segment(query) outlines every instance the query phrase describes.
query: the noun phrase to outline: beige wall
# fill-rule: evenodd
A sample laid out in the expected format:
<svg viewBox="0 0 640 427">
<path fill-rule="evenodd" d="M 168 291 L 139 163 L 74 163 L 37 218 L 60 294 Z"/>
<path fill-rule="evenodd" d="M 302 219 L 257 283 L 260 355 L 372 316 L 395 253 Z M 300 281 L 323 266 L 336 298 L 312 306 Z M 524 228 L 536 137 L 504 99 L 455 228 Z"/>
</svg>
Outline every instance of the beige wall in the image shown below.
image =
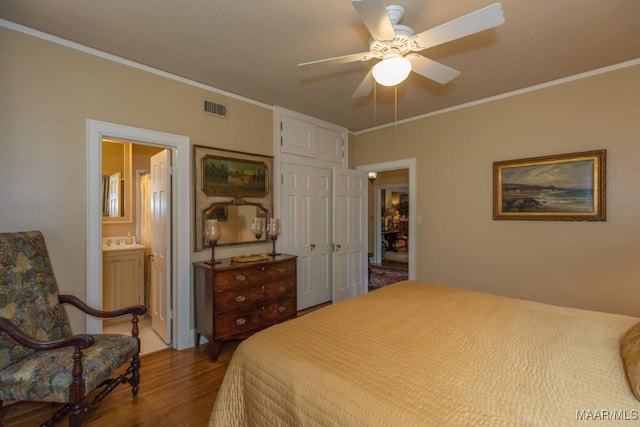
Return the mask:
<svg viewBox="0 0 640 427">
<path fill-rule="evenodd" d="M 268 155 L 273 155 L 273 109 L 226 97 L 6 29 L 0 28 L 0 186 L 0 231 L 40 229 L 44 233 L 61 292 L 74 294 L 84 299 L 86 292 L 86 227 L 85 166 L 86 146 L 85 122 L 86 118 L 189 136 L 192 144 L 204 145 Z M 203 99 L 227 104 L 230 114 L 228 119 L 221 119 L 201 112 Z M 73 329 L 79 333 L 85 329 L 84 317 L 72 312 Z M 192 260 L 207 260 L 207 252 L 193 253 Z"/>
<path fill-rule="evenodd" d="M 423 224 L 417 226 L 417 279 L 550 303 L 640 316 L 640 199 L 638 187 L 640 183 L 640 110 L 640 67 L 636 66 L 552 87 L 371 132 L 353 135 L 352 164 L 356 166 L 413 157 L 417 159 L 417 200 L 413 200 Z M 607 148 L 607 222 L 492 221 L 492 162 L 496 161 Z"/>
</svg>

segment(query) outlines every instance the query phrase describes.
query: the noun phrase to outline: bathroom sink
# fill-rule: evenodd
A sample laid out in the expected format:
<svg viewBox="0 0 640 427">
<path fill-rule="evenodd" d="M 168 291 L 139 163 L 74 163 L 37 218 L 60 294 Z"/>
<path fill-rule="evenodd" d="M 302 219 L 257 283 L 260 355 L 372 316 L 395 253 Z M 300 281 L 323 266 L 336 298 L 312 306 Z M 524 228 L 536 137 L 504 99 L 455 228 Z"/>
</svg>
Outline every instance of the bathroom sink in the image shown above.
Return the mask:
<svg viewBox="0 0 640 427">
<path fill-rule="evenodd" d="M 145 246 L 141 244 L 136 243 L 134 244 L 124 244 L 116 245 L 118 244 L 107 245 L 103 245 L 102 248 L 103 251 L 120 251 L 124 250 L 143 249 Z"/>
</svg>

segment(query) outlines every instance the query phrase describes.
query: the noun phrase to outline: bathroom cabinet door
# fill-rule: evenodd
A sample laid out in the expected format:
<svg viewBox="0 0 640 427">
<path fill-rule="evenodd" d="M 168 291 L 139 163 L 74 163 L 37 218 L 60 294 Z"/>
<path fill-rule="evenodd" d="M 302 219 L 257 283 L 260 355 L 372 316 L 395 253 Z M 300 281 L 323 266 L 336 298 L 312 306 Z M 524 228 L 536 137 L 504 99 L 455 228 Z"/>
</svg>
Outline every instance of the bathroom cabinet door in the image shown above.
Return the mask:
<svg viewBox="0 0 640 427">
<path fill-rule="evenodd" d="M 120 251 L 116 254 L 103 254 L 103 309 L 110 310 L 143 303 L 142 299 L 143 295 L 143 274 L 142 270 L 143 262 L 143 250 L 132 250 L 130 251 Z"/>
</svg>

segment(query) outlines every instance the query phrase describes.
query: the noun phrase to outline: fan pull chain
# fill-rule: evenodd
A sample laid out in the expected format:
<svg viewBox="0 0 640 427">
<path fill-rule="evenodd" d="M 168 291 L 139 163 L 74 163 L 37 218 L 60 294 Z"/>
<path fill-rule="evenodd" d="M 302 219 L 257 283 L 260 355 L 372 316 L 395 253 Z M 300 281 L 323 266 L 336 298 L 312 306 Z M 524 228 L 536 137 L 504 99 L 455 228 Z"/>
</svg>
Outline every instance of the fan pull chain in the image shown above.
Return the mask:
<svg viewBox="0 0 640 427">
<path fill-rule="evenodd" d="M 374 124 L 377 124 L 377 84 L 374 80 Z"/>
<path fill-rule="evenodd" d="M 398 109 L 397 96 L 397 86 L 398 85 L 394 86 L 394 138 L 397 134 L 397 113 Z"/>
</svg>

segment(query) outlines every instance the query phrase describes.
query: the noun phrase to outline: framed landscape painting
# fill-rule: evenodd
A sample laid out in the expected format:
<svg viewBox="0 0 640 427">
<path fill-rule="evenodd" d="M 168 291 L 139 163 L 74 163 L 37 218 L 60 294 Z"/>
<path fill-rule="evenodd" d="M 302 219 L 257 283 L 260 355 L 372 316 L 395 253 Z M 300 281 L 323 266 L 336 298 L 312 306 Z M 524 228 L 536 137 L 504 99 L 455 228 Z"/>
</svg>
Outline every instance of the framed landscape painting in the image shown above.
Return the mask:
<svg viewBox="0 0 640 427">
<path fill-rule="evenodd" d="M 576 221 L 606 221 L 606 149 L 585 152 L 493 162 L 493 201 L 494 207 L 493 218 L 497 220 L 553 220 Z"/>
</svg>

